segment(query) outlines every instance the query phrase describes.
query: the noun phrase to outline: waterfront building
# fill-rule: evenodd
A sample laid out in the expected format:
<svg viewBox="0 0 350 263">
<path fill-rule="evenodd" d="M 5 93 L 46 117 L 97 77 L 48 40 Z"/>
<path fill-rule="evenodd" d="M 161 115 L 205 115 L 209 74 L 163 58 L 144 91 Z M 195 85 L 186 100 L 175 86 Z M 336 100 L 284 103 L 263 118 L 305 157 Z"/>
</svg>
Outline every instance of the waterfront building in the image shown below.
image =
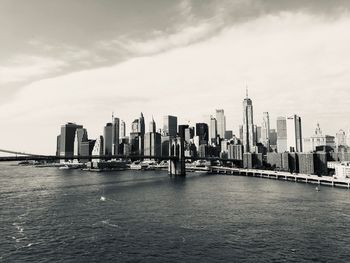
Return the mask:
<svg viewBox="0 0 350 263">
<path fill-rule="evenodd" d="M 224 110 L 222 109 L 216 109 L 216 113 L 215 117 L 217 125 L 217 135 L 219 135 L 221 139 L 225 138 L 226 124 L 226 118 L 224 114 Z"/>
<path fill-rule="evenodd" d="M 270 149 L 270 123 L 269 114 L 268 112 L 264 112 L 263 115 L 263 120 L 261 128 L 261 139 L 260 141 L 266 148 L 268 152 Z"/>
<path fill-rule="evenodd" d="M 348 161 L 344 162 L 341 162 L 334 165 L 335 169 L 335 175 L 333 175 L 339 179 L 341 179 L 350 178 L 350 162 Z"/>
<path fill-rule="evenodd" d="M 104 126 L 104 131 L 103 135 L 104 139 L 104 155 L 112 155 L 113 149 L 112 151 L 113 143 L 112 135 L 113 133 L 113 124 L 111 123 L 107 123 L 105 127 Z"/>
<path fill-rule="evenodd" d="M 196 123 L 196 136 L 200 137 L 199 138 L 199 145 L 204 144 L 208 144 L 208 138 L 209 140 L 208 131 L 208 124 L 206 123 Z"/>
<path fill-rule="evenodd" d="M 287 150 L 291 152 L 301 152 L 303 151 L 302 142 L 302 130 L 301 119 L 298 115 L 293 115 L 287 118 Z"/>
<path fill-rule="evenodd" d="M 334 148 L 335 146 L 335 140 L 334 136 L 324 135 L 323 134 L 319 124 L 317 124 L 317 126 L 315 130 L 313 135 L 309 138 L 305 138 L 304 141 L 304 152 L 312 152 L 317 150 L 315 149 L 319 146 L 328 146 Z"/>
<path fill-rule="evenodd" d="M 163 117 L 163 135 L 167 136 L 171 136 L 171 137 L 175 138 L 177 134 L 177 117 L 175 116 L 167 115 Z"/>
<path fill-rule="evenodd" d="M 68 123 L 66 124 L 61 126 L 60 142 L 60 146 L 59 148 L 60 152 L 60 156 L 68 157 L 67 158 L 67 159 L 71 158 L 73 156 L 74 152 L 74 145 L 76 130 L 79 128 L 83 128 L 83 126 L 82 125 L 78 125 L 74 123 Z"/>
<path fill-rule="evenodd" d="M 216 145 L 217 143 L 218 130 L 217 123 L 217 119 L 212 116 L 210 117 L 209 138 L 209 144 L 212 145 Z M 222 136 L 221 138 L 223 138 Z"/>
<path fill-rule="evenodd" d="M 228 147 L 228 159 L 241 160 L 243 160 L 243 146 L 241 145 L 229 144 Z"/>
<path fill-rule="evenodd" d="M 283 168 L 283 164 L 282 153 L 271 152 L 267 152 L 266 157 L 266 161 L 267 165 L 271 167 L 272 168 L 281 169 Z"/>
<path fill-rule="evenodd" d="M 277 120 L 277 152 L 282 153 L 287 151 L 287 122 L 285 117 L 278 117 Z"/>
<path fill-rule="evenodd" d="M 298 156 L 299 166 L 299 173 L 306 174 L 313 174 L 315 173 L 314 166 L 314 157 L 313 153 L 298 153 L 297 156 Z"/>
<path fill-rule="evenodd" d="M 255 139 L 254 133 L 253 114 L 253 108 L 252 101 L 248 96 L 248 91 L 245 100 L 244 98 L 243 105 L 243 135 L 242 133 L 243 138 L 243 142 L 244 152 L 252 152 L 254 147 L 256 143 L 254 139 Z"/>
</svg>

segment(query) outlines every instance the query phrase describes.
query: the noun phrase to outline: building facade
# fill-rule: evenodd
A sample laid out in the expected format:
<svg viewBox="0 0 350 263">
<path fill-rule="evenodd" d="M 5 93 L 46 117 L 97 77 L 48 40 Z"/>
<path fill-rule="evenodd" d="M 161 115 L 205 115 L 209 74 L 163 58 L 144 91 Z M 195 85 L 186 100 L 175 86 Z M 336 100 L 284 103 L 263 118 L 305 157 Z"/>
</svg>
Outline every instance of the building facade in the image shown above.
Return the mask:
<svg viewBox="0 0 350 263">
<path fill-rule="evenodd" d="M 303 151 L 302 138 L 302 130 L 301 119 L 298 115 L 293 115 L 287 118 L 287 150 L 290 152 L 301 152 Z"/>
</svg>

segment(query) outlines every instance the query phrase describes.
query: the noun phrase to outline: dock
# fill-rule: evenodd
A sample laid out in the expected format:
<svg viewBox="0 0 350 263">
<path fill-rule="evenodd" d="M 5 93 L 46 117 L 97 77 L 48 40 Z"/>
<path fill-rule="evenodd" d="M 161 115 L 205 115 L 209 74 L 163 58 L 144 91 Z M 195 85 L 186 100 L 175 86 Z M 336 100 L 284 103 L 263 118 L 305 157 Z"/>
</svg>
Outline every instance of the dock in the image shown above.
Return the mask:
<svg viewBox="0 0 350 263">
<path fill-rule="evenodd" d="M 336 178 L 329 176 L 320 176 L 308 174 L 301 174 L 278 171 L 274 171 L 255 169 L 251 169 L 235 168 L 216 166 L 211 166 L 209 172 L 213 174 L 219 174 L 233 176 L 246 176 L 262 178 L 268 179 L 281 180 L 293 182 L 314 184 L 319 185 L 324 185 L 333 187 L 337 187 L 350 189 L 350 178 Z"/>
</svg>

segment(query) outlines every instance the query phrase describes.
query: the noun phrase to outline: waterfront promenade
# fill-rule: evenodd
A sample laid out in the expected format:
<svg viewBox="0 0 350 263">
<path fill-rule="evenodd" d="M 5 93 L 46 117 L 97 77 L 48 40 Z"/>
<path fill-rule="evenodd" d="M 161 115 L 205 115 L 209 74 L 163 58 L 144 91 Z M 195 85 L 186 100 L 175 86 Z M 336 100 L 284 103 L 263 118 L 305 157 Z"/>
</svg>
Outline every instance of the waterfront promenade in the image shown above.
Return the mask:
<svg viewBox="0 0 350 263">
<path fill-rule="evenodd" d="M 257 169 L 251 169 L 235 168 L 216 166 L 211 166 L 210 169 L 210 173 L 218 174 L 222 174 L 236 176 L 247 176 L 278 180 L 282 180 L 294 182 L 309 183 L 311 184 L 324 185 L 335 187 L 339 187 L 346 188 L 350 189 L 350 179 L 345 179 L 336 178 L 329 176 L 321 176 L 305 174 L 298 174 L 280 171 L 261 170 Z"/>
</svg>

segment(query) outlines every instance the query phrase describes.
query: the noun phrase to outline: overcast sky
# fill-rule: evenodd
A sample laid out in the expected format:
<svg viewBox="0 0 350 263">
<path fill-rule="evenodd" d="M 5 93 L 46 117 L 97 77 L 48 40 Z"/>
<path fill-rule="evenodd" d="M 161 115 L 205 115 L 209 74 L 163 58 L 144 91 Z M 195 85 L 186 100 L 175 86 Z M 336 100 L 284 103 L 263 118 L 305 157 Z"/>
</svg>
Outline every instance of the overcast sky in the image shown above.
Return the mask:
<svg viewBox="0 0 350 263">
<path fill-rule="evenodd" d="M 325 134 L 335 135 L 337 130 L 350 128 L 350 1 L 306 0 L 229 0 L 196 1 L 154 0 L 129 0 L 125 1 L 109 0 L 0 0 L 0 148 L 39 153 L 55 153 L 56 138 L 62 124 L 68 121 L 83 124 L 88 130 L 90 139 L 102 134 L 104 124 L 110 121 L 112 111 L 126 122 L 128 131 L 133 119 L 144 113 L 147 126 L 153 115 L 158 127 L 162 126 L 161 120 L 163 115 L 171 114 L 179 117 L 179 123 L 206 121 L 219 107 L 225 110 L 228 128 L 237 133 L 238 127 L 242 122 L 242 102 L 247 84 L 253 102 L 255 123 L 261 125 L 263 111 L 269 111 L 273 129 L 278 116 L 297 114 L 302 117 L 304 136 L 311 135 L 318 121 Z"/>
</svg>

